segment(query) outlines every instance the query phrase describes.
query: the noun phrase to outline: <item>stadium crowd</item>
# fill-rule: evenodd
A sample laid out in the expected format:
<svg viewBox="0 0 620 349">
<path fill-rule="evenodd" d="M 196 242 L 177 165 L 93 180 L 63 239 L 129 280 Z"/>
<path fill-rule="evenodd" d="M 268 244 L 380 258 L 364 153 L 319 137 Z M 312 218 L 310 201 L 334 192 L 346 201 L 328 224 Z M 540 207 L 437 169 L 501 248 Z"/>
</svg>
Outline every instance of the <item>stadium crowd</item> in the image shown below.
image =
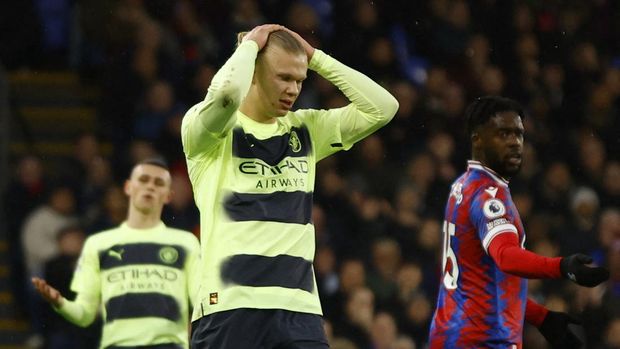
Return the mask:
<svg viewBox="0 0 620 349">
<path fill-rule="evenodd" d="M 97 330 L 83 331 L 56 320 L 26 287 L 27 275 L 44 275 L 65 292 L 84 236 L 121 224 L 128 212 L 121 181 L 135 162 L 161 153 L 172 165 L 174 197 L 162 216 L 169 226 L 198 232 L 199 217 L 193 199 L 180 140 L 180 123 L 187 108 L 204 98 L 213 74 L 234 49 L 236 33 L 269 22 L 284 24 L 329 54 L 382 83 L 401 104 L 394 121 L 350 150 L 353 154 L 333 156 L 319 163 L 313 216 L 317 243 L 315 267 L 331 348 L 386 349 L 424 348 L 436 299 L 442 256 L 442 218 L 450 184 L 465 168 L 470 146 L 464 130 L 463 109 L 472 98 L 484 95 L 502 95 L 516 99 L 527 108 L 524 166 L 509 185 L 527 232 L 526 248 L 548 257 L 582 252 L 595 256 L 596 262 L 611 269 L 610 281 L 593 289 L 579 288 L 566 281 L 529 281 L 529 295 L 549 308 L 580 315 L 588 348 L 620 348 L 620 20 L 620 3 L 610 0 L 583 1 L 467 0 L 392 1 L 348 0 L 184 0 L 78 1 L 40 0 L 14 2 L 15 11 L 31 11 L 31 31 L 15 31 L 23 39 L 5 43 L 0 58 L 9 70 L 22 68 L 75 69 L 87 83 L 98 85 L 102 92 L 98 115 L 99 129 L 75 139 L 75 152 L 53 174 L 45 171 L 37 154 L 11 159 L 12 177 L 4 195 L 11 247 L 14 289 L 34 327 L 48 339 L 59 333 L 71 333 L 96 343 Z M 347 102 L 340 92 L 316 74 L 309 74 L 296 107 L 338 107 Z M 524 348 L 545 348 L 545 341 L 532 326 L 524 332 Z M 113 144 L 110 154 L 103 153 L 102 141 Z M 28 41 L 37 49 L 23 49 Z"/>
</svg>

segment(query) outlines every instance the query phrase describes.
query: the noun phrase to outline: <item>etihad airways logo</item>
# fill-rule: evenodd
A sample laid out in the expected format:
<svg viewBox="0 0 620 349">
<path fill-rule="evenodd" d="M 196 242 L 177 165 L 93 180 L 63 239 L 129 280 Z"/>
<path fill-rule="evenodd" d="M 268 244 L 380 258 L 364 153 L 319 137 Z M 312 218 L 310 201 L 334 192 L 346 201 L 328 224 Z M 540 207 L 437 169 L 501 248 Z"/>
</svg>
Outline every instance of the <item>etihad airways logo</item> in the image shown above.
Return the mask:
<svg viewBox="0 0 620 349">
<path fill-rule="evenodd" d="M 107 282 L 113 283 L 130 280 L 153 281 L 175 281 L 179 278 L 177 271 L 160 268 L 133 268 L 129 269 L 125 269 L 111 272 L 107 275 Z"/>
<path fill-rule="evenodd" d="M 288 172 L 308 174 L 308 162 L 304 159 L 294 159 L 285 159 L 277 165 L 271 166 L 258 159 L 241 162 L 239 166 L 239 171 L 245 174 L 266 176 L 275 175 L 280 175 Z"/>
</svg>

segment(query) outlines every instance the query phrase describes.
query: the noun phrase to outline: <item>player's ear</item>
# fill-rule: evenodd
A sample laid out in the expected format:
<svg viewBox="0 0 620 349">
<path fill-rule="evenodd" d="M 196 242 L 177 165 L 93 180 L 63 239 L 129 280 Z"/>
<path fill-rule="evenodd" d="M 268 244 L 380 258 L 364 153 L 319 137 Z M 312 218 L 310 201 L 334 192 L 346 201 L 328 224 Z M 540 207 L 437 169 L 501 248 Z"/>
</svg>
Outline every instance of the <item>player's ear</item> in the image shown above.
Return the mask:
<svg viewBox="0 0 620 349">
<path fill-rule="evenodd" d="M 473 148 L 474 147 L 480 146 L 479 145 L 481 141 L 481 138 L 479 133 L 477 132 L 472 132 L 470 136 L 470 140 L 472 144 Z"/>
<path fill-rule="evenodd" d="M 174 195 L 174 192 L 171 190 L 170 190 L 164 199 L 164 204 L 169 204 L 171 200 L 173 195 Z"/>
<path fill-rule="evenodd" d="M 124 185 L 124 191 L 127 196 L 130 196 L 130 180 L 125 180 Z"/>
</svg>

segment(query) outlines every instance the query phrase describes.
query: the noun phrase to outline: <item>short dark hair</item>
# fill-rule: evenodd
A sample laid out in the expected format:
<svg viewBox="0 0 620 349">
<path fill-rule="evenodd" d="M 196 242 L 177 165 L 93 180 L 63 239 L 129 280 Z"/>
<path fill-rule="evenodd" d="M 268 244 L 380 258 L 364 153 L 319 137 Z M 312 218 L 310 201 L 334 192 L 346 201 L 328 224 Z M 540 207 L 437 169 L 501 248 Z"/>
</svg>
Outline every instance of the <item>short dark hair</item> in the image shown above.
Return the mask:
<svg viewBox="0 0 620 349">
<path fill-rule="evenodd" d="M 485 124 L 490 118 L 501 112 L 512 111 L 516 112 L 523 120 L 525 116 L 523 107 L 517 102 L 509 98 L 498 96 L 485 96 L 476 98 L 466 109 L 465 113 L 467 132 L 468 137 L 472 135 L 478 126 Z"/>
<path fill-rule="evenodd" d="M 152 157 L 139 161 L 134 167 L 145 164 L 150 165 L 156 166 L 164 169 L 168 171 L 170 170 L 167 161 L 162 157 Z"/>
</svg>

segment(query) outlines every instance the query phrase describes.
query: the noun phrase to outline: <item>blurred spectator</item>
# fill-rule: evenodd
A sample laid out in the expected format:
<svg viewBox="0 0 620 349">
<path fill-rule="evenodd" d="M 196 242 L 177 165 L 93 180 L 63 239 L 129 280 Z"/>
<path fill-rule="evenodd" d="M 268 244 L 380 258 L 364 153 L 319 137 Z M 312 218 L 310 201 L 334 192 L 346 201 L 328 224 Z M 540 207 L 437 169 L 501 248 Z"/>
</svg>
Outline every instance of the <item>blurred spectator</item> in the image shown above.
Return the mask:
<svg viewBox="0 0 620 349">
<path fill-rule="evenodd" d="M 395 320 L 391 314 L 386 312 L 379 312 L 374 317 L 370 332 L 371 332 L 372 348 L 377 349 L 392 349 L 396 341 L 398 334 L 398 329 Z"/>
<path fill-rule="evenodd" d="M 367 284 L 375 296 L 375 302 L 378 308 L 384 308 L 391 305 L 393 301 L 397 298 L 397 286 L 396 282 L 398 270 L 401 263 L 401 249 L 397 241 L 389 238 L 382 238 L 375 241 L 371 247 L 371 267 L 367 279 Z"/>
<path fill-rule="evenodd" d="M 115 185 L 111 185 L 106 189 L 102 199 L 102 203 L 97 212 L 93 216 L 90 224 L 87 228 L 87 233 L 90 234 L 97 232 L 106 230 L 119 225 L 125 220 L 127 213 L 128 203 L 122 187 Z"/>
<path fill-rule="evenodd" d="M 27 273 L 25 268 L 23 247 L 21 240 L 21 233 L 24 220 L 40 205 L 45 201 L 45 193 L 48 188 L 48 184 L 39 157 L 29 155 L 19 159 L 15 172 L 7 186 L 2 198 L 7 222 L 6 226 L 8 231 L 9 258 L 11 274 L 11 290 L 16 298 L 16 303 L 18 307 L 18 312 L 26 313 L 25 305 L 26 305 L 24 286 L 26 282 L 25 277 Z"/>
<path fill-rule="evenodd" d="M 374 296 L 371 290 L 365 287 L 354 289 L 348 296 L 344 308 L 344 315 L 340 322 L 334 323 L 334 334 L 340 336 L 344 337 L 354 342 L 359 349 L 369 349 L 373 348 L 372 344 L 371 331 L 375 314 L 374 309 Z"/>
<path fill-rule="evenodd" d="M 173 174 L 171 180 L 171 184 L 172 196 L 170 201 L 162 213 L 162 221 L 167 225 L 175 228 L 194 232 L 196 235 L 199 231 L 199 212 L 193 200 L 193 192 L 189 180 L 185 175 Z"/>
<path fill-rule="evenodd" d="M 66 185 L 58 185 L 51 189 L 46 203 L 35 209 L 24 221 L 21 234 L 28 276 L 41 276 L 43 272 L 43 266 L 45 262 L 58 254 L 58 247 L 56 241 L 57 236 L 60 230 L 65 227 L 77 223 L 77 217 L 74 216 L 75 210 L 75 195 L 73 189 Z"/>
<path fill-rule="evenodd" d="M 339 286 L 339 277 L 336 270 L 336 257 L 331 247 L 327 245 L 317 244 L 317 249 L 314 261 L 314 267 L 317 280 L 317 285 L 321 299 L 323 304 L 327 304 L 327 299 L 334 296 L 338 290 Z"/>
<path fill-rule="evenodd" d="M 572 195 L 570 204 L 571 208 L 571 214 L 565 225 L 556 232 L 556 241 L 560 242 L 560 254 L 565 255 L 580 252 L 589 253 L 597 248 L 597 243 L 594 232 L 597 221 L 599 206 L 599 197 L 593 189 L 586 187 L 581 187 L 576 189 Z"/>
<path fill-rule="evenodd" d="M 431 320 L 433 313 L 432 304 L 428 297 L 421 293 L 417 293 L 410 297 L 406 303 L 404 303 L 402 319 L 404 333 L 410 334 L 415 341 L 417 347 L 422 347 L 427 342 Z"/>
<path fill-rule="evenodd" d="M 323 296 L 324 301 L 323 308 L 324 314 L 336 325 L 343 319 L 344 315 L 346 301 L 355 290 L 366 287 L 366 272 L 365 267 L 362 261 L 358 259 L 344 259 L 339 268 L 339 289 L 329 297 Z"/>
<path fill-rule="evenodd" d="M 133 133 L 136 137 L 150 141 L 154 141 L 161 135 L 169 120 L 175 115 L 184 113 L 184 108 L 176 102 L 174 92 L 171 85 L 164 81 L 156 81 L 148 87 L 144 101 L 144 105 L 143 110 L 139 111 L 135 120 Z"/>
<path fill-rule="evenodd" d="M 603 183 L 601 193 L 602 197 L 602 206 L 611 206 L 620 207 L 620 162 L 616 161 L 609 161 L 606 166 L 603 178 Z"/>
<path fill-rule="evenodd" d="M 35 209 L 24 221 L 21 233 L 21 241 L 24 252 L 25 270 L 25 283 L 29 282 L 30 277 L 39 277 L 43 276 L 45 263 L 52 258 L 57 256 L 59 252 L 59 247 L 57 243 L 57 237 L 61 229 L 78 223 L 77 218 L 74 214 L 76 201 L 73 189 L 65 185 L 58 185 L 51 188 L 46 202 Z M 27 287 L 25 293 L 27 298 L 26 303 L 29 308 L 29 315 L 35 334 L 29 339 L 36 343 L 43 331 L 43 326 L 40 310 L 43 306 L 43 302 L 37 295 L 35 290 L 31 287 Z"/>
</svg>

